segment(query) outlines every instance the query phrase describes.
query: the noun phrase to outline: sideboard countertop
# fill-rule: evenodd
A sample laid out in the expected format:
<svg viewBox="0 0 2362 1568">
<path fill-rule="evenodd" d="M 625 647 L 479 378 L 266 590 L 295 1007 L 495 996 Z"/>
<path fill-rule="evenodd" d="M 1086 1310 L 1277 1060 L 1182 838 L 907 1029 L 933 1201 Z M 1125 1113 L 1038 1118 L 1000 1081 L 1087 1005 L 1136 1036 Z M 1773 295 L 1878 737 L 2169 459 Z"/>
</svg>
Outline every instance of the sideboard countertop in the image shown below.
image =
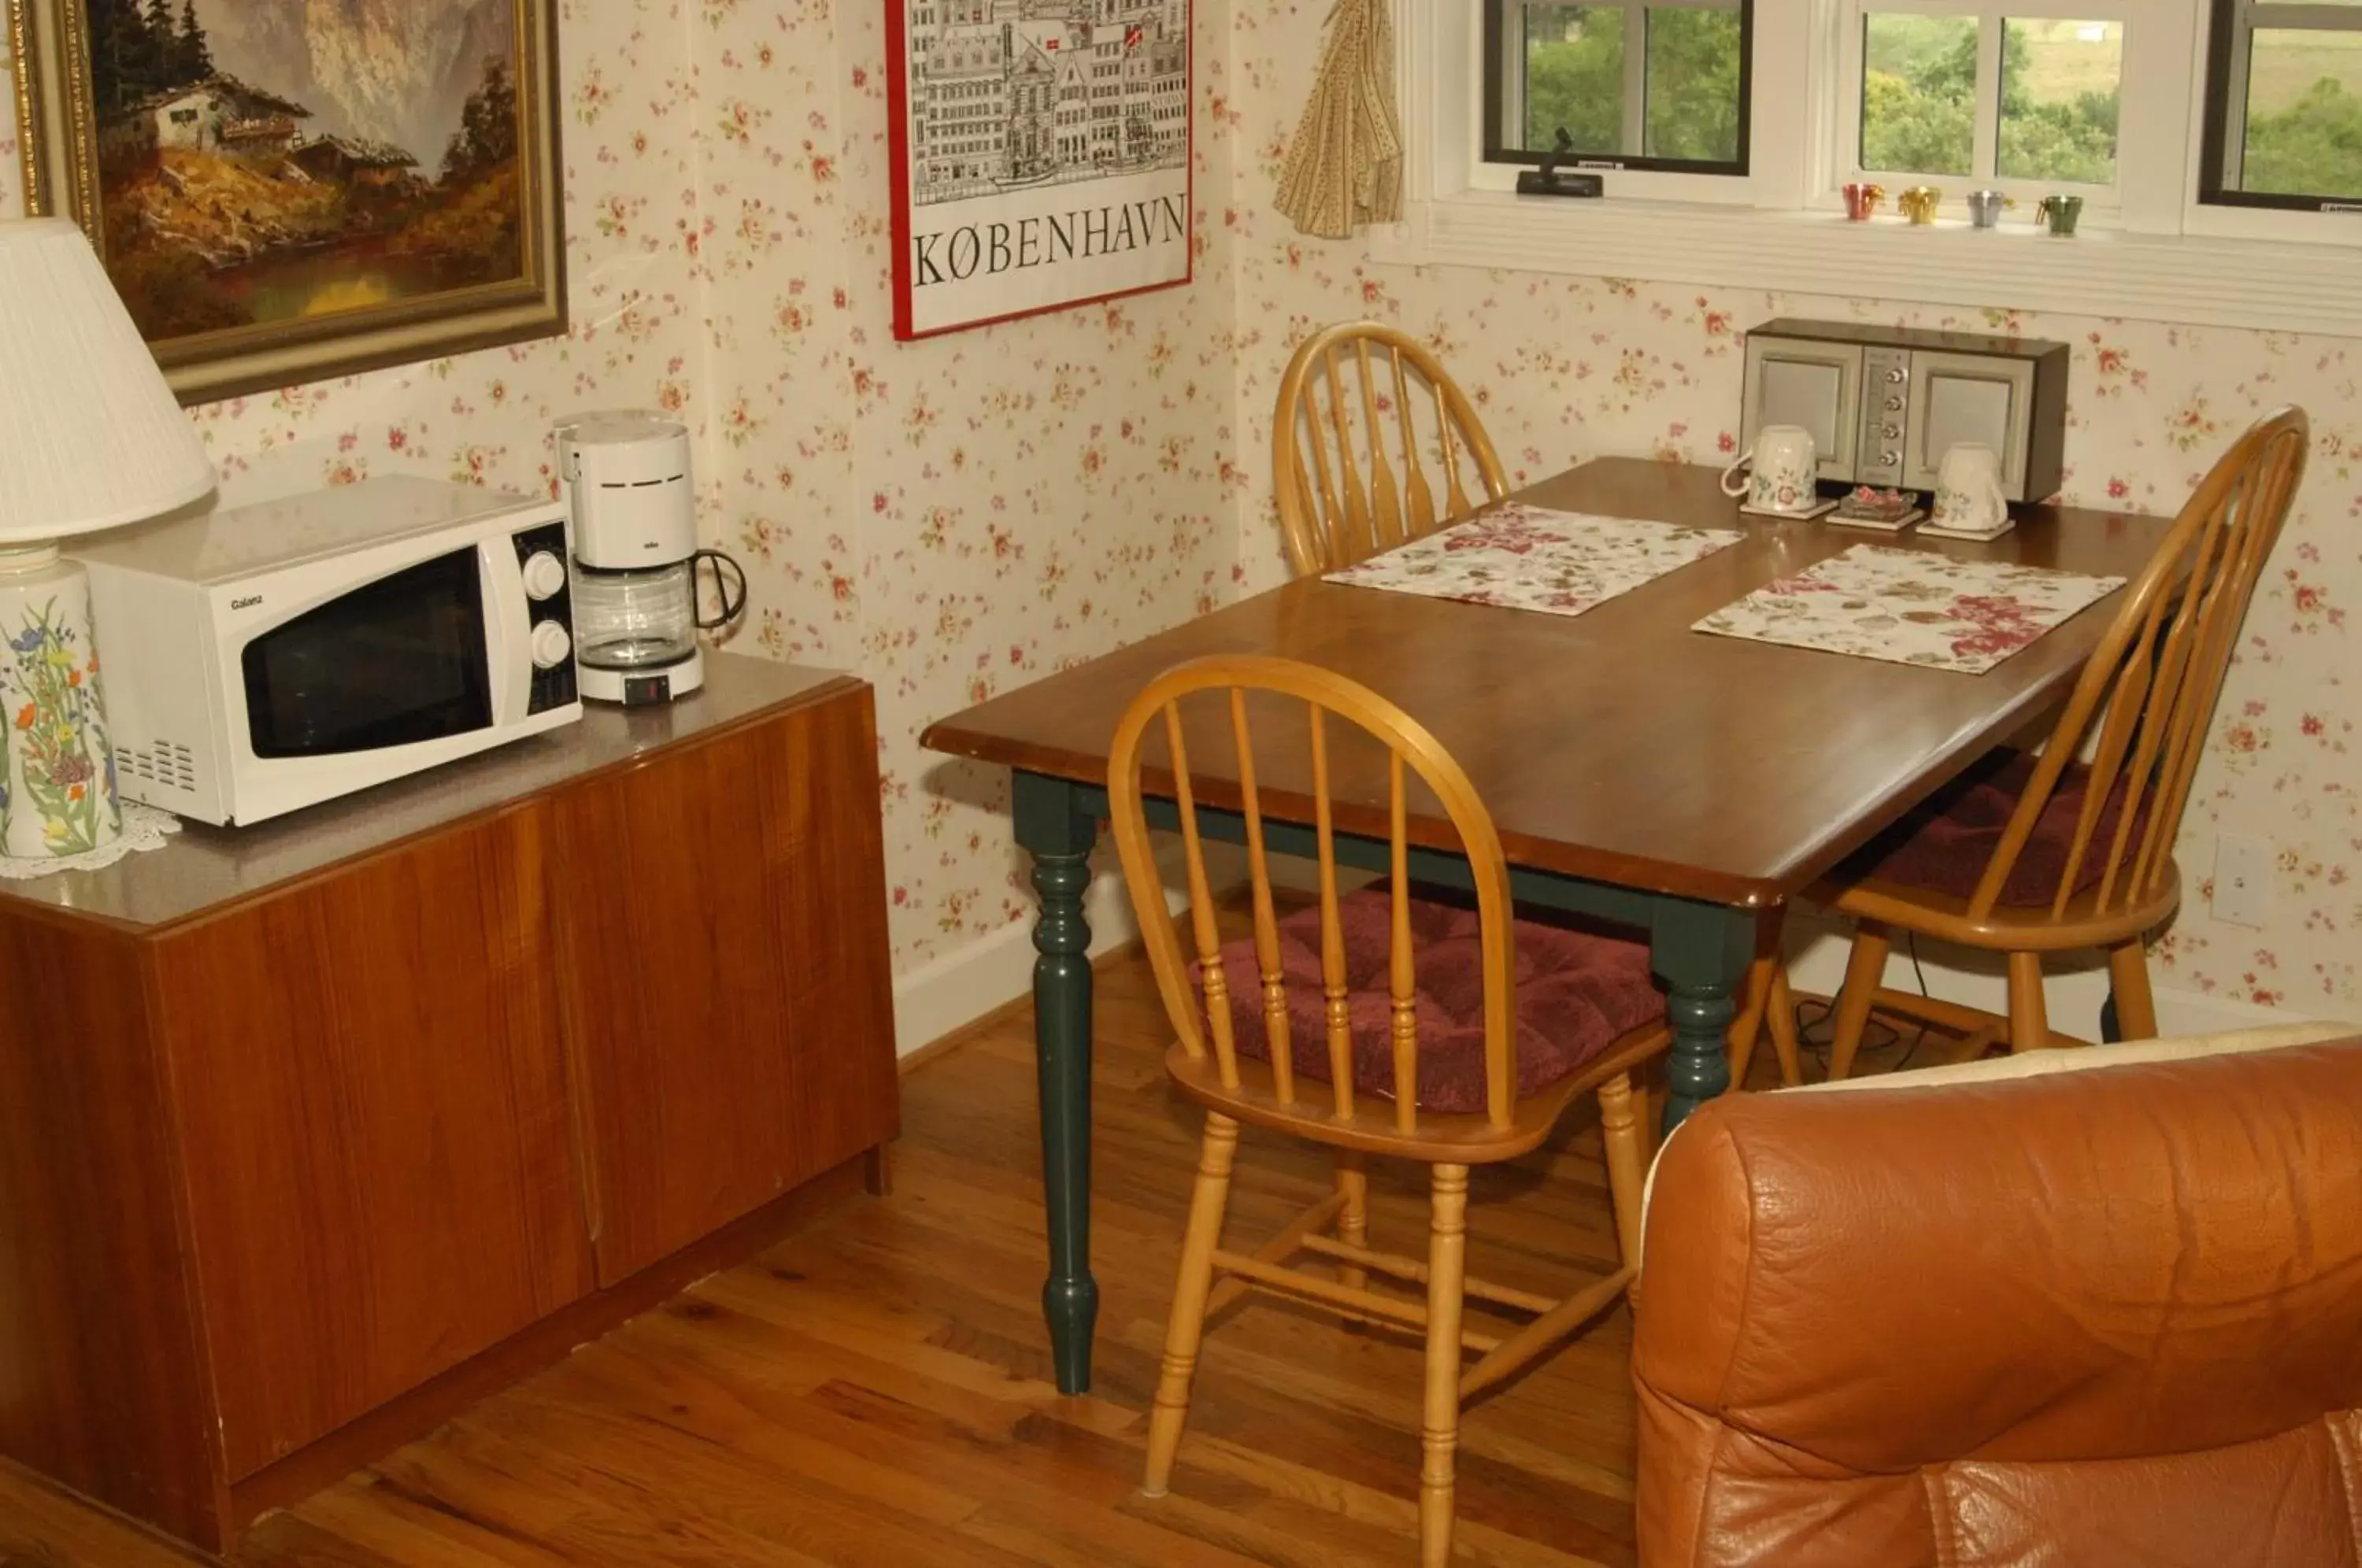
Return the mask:
<svg viewBox="0 0 2362 1568">
<path fill-rule="evenodd" d="M 160 850 L 134 854 L 101 871 L 62 871 L 30 881 L 0 881 L 0 897 L 75 916 L 144 930 L 192 920 L 339 864 L 379 852 L 415 836 L 712 732 L 845 681 L 840 672 L 784 664 L 755 657 L 708 653 L 706 687 L 690 697 L 666 706 L 628 710 L 588 704 L 582 722 L 250 827 L 221 828 L 190 822 Z"/>
</svg>

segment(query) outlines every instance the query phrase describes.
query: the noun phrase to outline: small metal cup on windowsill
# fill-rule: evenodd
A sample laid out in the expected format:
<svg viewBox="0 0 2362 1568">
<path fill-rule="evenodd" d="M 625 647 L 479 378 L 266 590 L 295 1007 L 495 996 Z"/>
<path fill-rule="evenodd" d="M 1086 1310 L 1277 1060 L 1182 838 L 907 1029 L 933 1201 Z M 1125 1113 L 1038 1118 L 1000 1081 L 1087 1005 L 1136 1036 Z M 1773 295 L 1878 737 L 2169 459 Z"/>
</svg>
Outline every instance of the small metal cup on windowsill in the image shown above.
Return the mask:
<svg viewBox="0 0 2362 1568">
<path fill-rule="evenodd" d="M 2042 199 L 2037 207 L 2037 219 L 2054 237 L 2071 237 L 2075 236 L 2085 204 L 2084 198 L 2073 195 L 2055 194 Z"/>
<path fill-rule="evenodd" d="M 1990 230 L 1997 227 L 2004 212 L 2014 207 L 2015 203 L 2001 191 L 1991 189 L 1973 191 L 1967 197 L 1973 229 Z"/>
</svg>

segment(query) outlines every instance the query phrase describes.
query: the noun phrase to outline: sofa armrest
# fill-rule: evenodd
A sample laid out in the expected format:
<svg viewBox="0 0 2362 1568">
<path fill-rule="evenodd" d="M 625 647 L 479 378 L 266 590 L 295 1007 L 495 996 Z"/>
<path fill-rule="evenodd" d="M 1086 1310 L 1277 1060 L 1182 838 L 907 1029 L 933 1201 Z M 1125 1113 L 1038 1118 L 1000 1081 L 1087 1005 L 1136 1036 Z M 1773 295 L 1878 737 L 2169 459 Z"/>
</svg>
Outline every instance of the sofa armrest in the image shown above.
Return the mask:
<svg viewBox="0 0 2362 1568">
<path fill-rule="evenodd" d="M 2096 1070 L 2114 1066 L 2186 1061 L 2219 1055 L 2248 1054 L 2362 1038 L 2362 1025 L 2335 1022 L 2301 1022 L 2201 1036 L 2147 1040 L 2070 1049 L 2043 1049 L 1959 1065 L 1914 1069 L 1807 1086 L 1790 1093 L 1824 1093 L 1932 1088 Z"/>
<path fill-rule="evenodd" d="M 1915 1069 L 1773 1091 L 1784 1095 L 1926 1089 L 2089 1071 L 2108 1067 L 2184 1061 L 2220 1055 L 2257 1053 L 2362 1038 L 2362 1025 L 2336 1022 L 2300 1022 L 2201 1036 L 2140 1041 L 2068 1050 L 2045 1049 L 1967 1064 Z M 1657 1172 L 1673 1138 L 1667 1138 L 1658 1150 L 1644 1184 L 1642 1237 L 1635 1251 L 1636 1283 L 1645 1271 L 1646 1218 L 1655 1194 Z"/>
</svg>

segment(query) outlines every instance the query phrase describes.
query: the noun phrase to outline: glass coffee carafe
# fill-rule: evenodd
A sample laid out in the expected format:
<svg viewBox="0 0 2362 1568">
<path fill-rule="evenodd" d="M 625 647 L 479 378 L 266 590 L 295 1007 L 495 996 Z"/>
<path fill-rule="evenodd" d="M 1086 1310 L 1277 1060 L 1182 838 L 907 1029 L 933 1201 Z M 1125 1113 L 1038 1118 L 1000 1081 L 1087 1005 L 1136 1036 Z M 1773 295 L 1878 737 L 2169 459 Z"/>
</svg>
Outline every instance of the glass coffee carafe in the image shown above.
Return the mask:
<svg viewBox="0 0 2362 1568">
<path fill-rule="evenodd" d="M 732 558 L 719 551 L 699 550 L 686 559 L 646 570 L 579 570 L 574 589 L 578 659 L 586 667 L 628 674 L 664 668 L 684 662 L 696 654 L 698 632 L 726 627 L 743 614 L 747 591 L 744 571 Z M 709 617 L 700 605 L 700 571 L 710 572 L 717 613 Z"/>
</svg>

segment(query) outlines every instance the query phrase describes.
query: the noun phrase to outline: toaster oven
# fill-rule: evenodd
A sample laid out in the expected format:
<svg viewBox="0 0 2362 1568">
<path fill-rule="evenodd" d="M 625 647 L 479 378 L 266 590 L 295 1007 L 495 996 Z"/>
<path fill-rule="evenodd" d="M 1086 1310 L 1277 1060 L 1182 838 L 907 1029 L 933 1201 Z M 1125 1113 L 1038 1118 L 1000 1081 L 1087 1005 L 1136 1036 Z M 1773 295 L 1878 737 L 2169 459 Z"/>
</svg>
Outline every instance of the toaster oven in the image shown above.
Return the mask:
<svg viewBox="0 0 2362 1568">
<path fill-rule="evenodd" d="M 1802 426 L 1815 438 L 1821 480 L 1836 484 L 1933 491 L 1946 453 L 1954 444 L 1982 443 L 2000 454 L 2003 489 L 2012 502 L 2039 502 L 2057 494 L 2062 481 L 2070 348 L 2063 343 L 1784 318 L 1767 323 L 1748 334 L 1741 449 L 1751 449 L 1760 429 L 1778 425 Z"/>
</svg>

